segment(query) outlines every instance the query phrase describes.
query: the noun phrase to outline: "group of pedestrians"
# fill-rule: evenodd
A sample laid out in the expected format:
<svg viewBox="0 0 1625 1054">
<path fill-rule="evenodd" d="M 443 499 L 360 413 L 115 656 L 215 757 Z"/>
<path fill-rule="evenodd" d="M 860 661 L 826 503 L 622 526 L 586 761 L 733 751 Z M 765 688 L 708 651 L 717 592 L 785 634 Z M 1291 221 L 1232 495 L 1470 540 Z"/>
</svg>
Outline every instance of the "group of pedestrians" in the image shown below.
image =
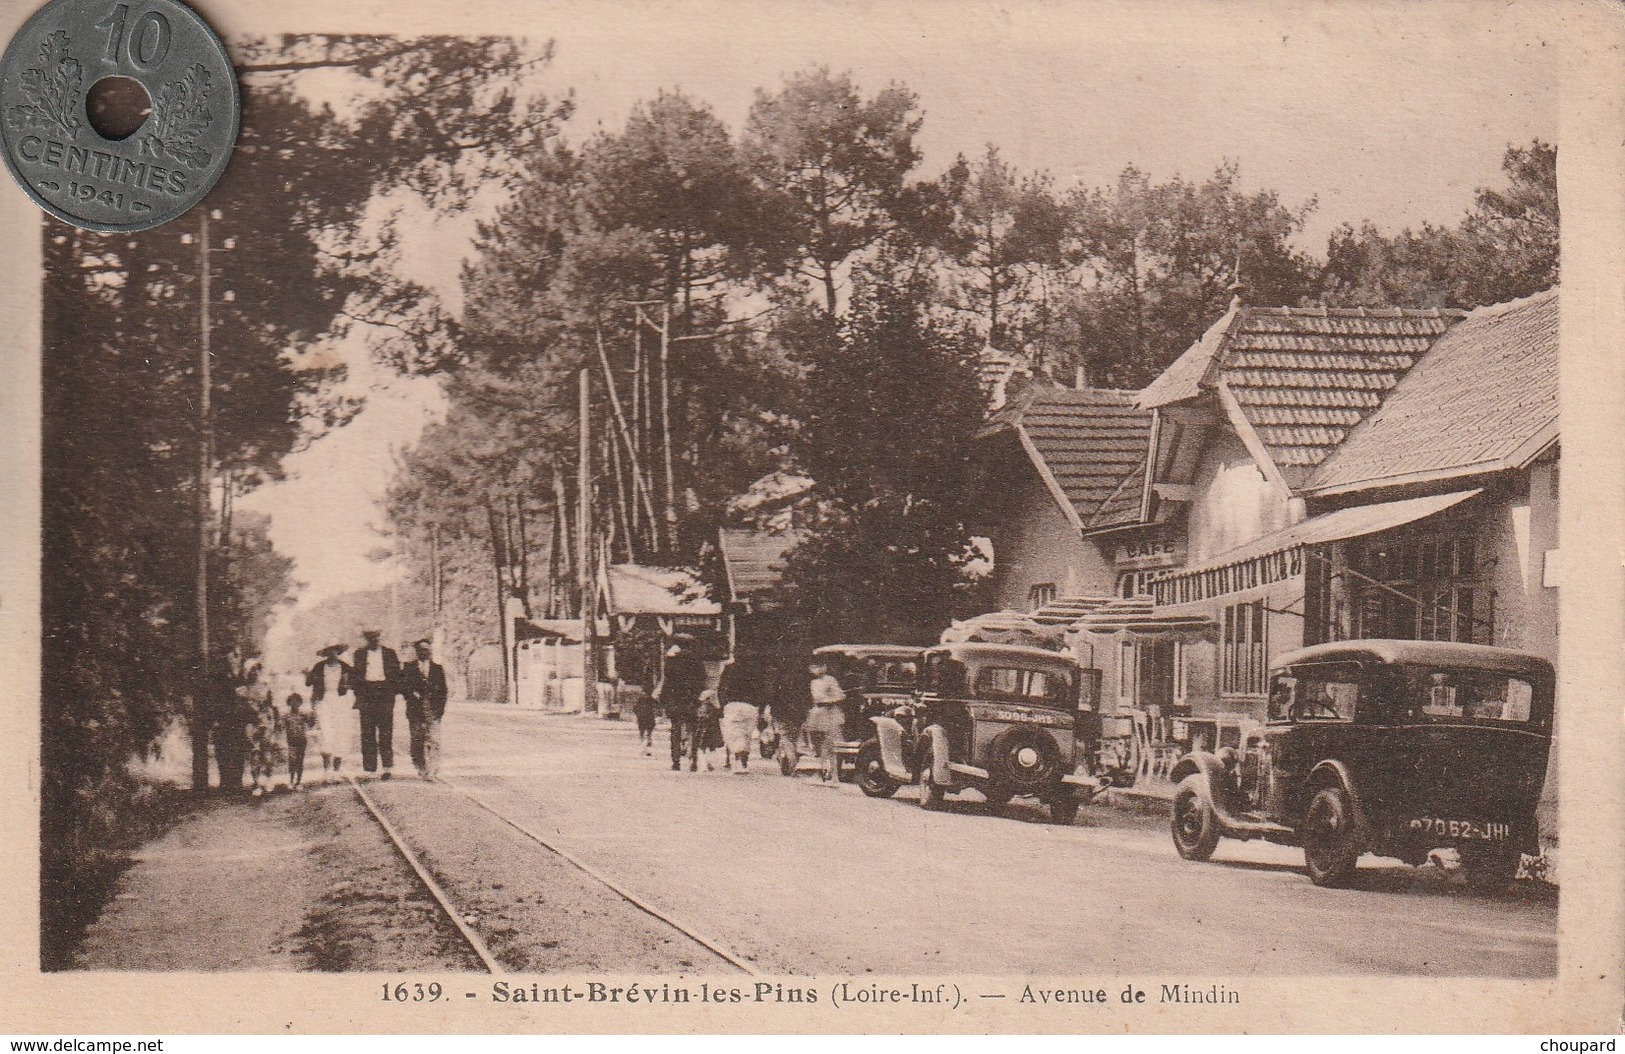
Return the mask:
<svg viewBox="0 0 1625 1054">
<path fill-rule="evenodd" d="M 764 657 L 743 652 L 726 661 L 712 688 L 706 662 L 692 635 L 677 634 L 669 644 L 653 691 L 640 696 L 636 708 L 640 739 L 646 755 L 652 755 L 657 711 L 664 710 L 670 725 L 670 762 L 672 771 L 680 771 L 686 758 L 689 771 L 698 771 L 703 757 L 706 769 L 715 769 L 714 752 L 724 751 L 723 767 L 741 773 L 747 772 L 751 753 L 764 735 L 778 739 L 777 755 L 790 758 L 788 768 L 793 771 L 798 744 L 804 730 L 820 763 L 820 776 L 828 783 L 837 779 L 835 749 L 844 737 L 844 690 L 825 664 L 816 661 L 808 666 L 805 699 L 795 698 L 800 692 L 777 692 Z M 777 697 L 777 710 L 770 704 Z"/>
<path fill-rule="evenodd" d="M 346 755 L 355 753 L 349 730 L 358 731 L 362 770 L 390 780 L 394 764 L 394 729 L 398 700 L 404 699 L 409 733 L 410 756 L 419 777 L 429 779 L 435 776 L 439 751 L 440 725 L 446 709 L 448 690 L 444 667 L 433 659 L 431 642 L 425 639 L 415 642 L 413 659 L 403 664 L 395 650 L 381 645 L 381 633 L 375 629 L 363 629 L 364 645 L 355 648 L 348 663 L 343 659 L 349 645 L 335 643 L 320 650 L 321 659 L 306 674 L 306 683 L 312 698 L 306 737 L 315 731 L 325 771 L 341 772 Z M 287 698 L 290 713 L 302 699 L 296 692 Z M 345 711 L 354 710 L 357 716 L 352 720 Z"/>
</svg>

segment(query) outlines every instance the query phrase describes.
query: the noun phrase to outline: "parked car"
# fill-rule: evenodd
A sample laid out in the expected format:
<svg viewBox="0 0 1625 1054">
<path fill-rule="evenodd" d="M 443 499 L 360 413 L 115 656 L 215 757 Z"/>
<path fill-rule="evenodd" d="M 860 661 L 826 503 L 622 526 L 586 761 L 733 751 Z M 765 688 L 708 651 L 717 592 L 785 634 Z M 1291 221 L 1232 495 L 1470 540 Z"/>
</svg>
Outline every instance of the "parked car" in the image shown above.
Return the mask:
<svg viewBox="0 0 1625 1054">
<path fill-rule="evenodd" d="M 837 775 L 858 772 L 858 757 L 865 742 L 874 740 L 871 717 L 884 714 L 912 701 L 921 649 L 915 646 L 880 644 L 840 644 L 821 647 L 813 651 L 813 659 L 825 663 L 847 693 L 843 708 L 846 739 L 835 747 Z M 878 760 L 878 749 L 871 751 L 869 757 Z"/>
<path fill-rule="evenodd" d="M 946 794 L 969 786 L 977 789 L 995 806 L 1019 796 L 1032 796 L 1048 805 L 1053 822 L 1071 824 L 1080 804 L 1114 783 L 1113 773 L 1095 773 L 1099 733 L 1098 671 L 1081 668 L 1070 656 L 1035 648 L 981 643 L 956 643 L 929 648 L 922 654 L 918 686 L 910 703 L 896 715 L 873 717 L 882 773 L 896 783 L 917 782 L 923 808 L 941 808 Z M 860 787 L 867 770 L 859 760 Z"/>
<path fill-rule="evenodd" d="M 1247 734 L 1240 748 L 1188 754 L 1175 766 L 1171 827 L 1176 850 L 1187 860 L 1208 860 L 1221 837 L 1264 840 L 1304 848 L 1308 876 L 1316 885 L 1335 886 L 1348 883 L 1362 854 L 1372 852 L 1420 865 L 1435 848 L 1456 848 L 1470 884 L 1482 888 L 1503 887 L 1514 878 L 1522 853 L 1538 851 L 1537 805 L 1545 778 L 1551 733 L 1554 679 L 1551 663 L 1531 654 L 1480 645 L 1392 640 L 1364 640 L 1317 645 L 1284 655 L 1273 668 L 1267 723 Z"/>
</svg>

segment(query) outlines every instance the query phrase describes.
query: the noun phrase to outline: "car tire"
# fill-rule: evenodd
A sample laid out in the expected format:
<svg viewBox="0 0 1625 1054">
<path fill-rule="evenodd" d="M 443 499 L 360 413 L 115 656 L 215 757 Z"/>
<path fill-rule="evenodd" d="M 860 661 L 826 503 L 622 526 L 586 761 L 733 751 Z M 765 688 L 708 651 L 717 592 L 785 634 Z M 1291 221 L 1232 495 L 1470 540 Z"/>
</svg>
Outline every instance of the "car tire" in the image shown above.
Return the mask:
<svg viewBox="0 0 1625 1054">
<path fill-rule="evenodd" d="M 858 750 L 853 768 L 855 781 L 862 793 L 871 798 L 891 798 L 899 788 L 899 784 L 885 770 L 878 741 L 871 740 L 864 743 Z"/>
<path fill-rule="evenodd" d="M 939 811 L 945 808 L 945 789 L 934 780 L 934 768 L 932 752 L 928 749 L 921 752 L 918 781 L 920 807 L 929 811 Z"/>
<path fill-rule="evenodd" d="M 1308 876 L 1315 885 L 1325 887 L 1345 887 L 1353 877 L 1359 856 L 1365 851 L 1365 840 L 1356 816 L 1352 799 L 1343 787 L 1323 787 L 1314 794 L 1305 813 L 1301 832 Z"/>
<path fill-rule="evenodd" d="M 1075 823 L 1080 807 L 1080 803 L 1076 796 L 1070 793 L 1065 793 L 1051 799 L 1049 803 L 1049 814 L 1052 823 L 1062 826 L 1070 826 Z"/>
<path fill-rule="evenodd" d="M 1031 726 L 1015 726 L 1003 730 L 996 735 L 986 749 L 986 766 L 993 780 L 1016 793 L 1043 796 L 1062 773 L 1062 759 L 1053 737 L 1042 729 Z"/>
<path fill-rule="evenodd" d="M 1464 874 L 1469 888 L 1479 892 L 1491 893 L 1504 891 L 1514 881 L 1521 859 L 1521 854 L 1517 850 L 1490 846 L 1463 846 L 1458 849 Z"/>
<path fill-rule="evenodd" d="M 1216 848 L 1220 838 L 1219 826 L 1212 807 L 1203 793 L 1203 777 L 1197 773 L 1184 778 L 1176 790 L 1172 803 L 1170 818 L 1170 828 L 1176 850 L 1181 858 L 1198 862 L 1210 859 Z"/>
</svg>

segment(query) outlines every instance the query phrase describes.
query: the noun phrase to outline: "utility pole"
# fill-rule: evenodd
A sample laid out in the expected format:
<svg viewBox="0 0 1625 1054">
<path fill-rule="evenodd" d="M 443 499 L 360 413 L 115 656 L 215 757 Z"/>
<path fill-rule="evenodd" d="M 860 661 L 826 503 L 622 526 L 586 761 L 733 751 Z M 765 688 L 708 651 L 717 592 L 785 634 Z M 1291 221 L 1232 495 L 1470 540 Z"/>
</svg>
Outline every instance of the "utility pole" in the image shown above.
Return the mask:
<svg viewBox="0 0 1625 1054">
<path fill-rule="evenodd" d="M 660 350 L 663 447 L 665 482 L 665 546 L 669 562 L 677 550 L 677 520 L 673 464 L 669 371 L 671 309 L 669 300 L 662 303 L 661 345 Z"/>
<path fill-rule="evenodd" d="M 583 643 L 583 691 L 584 707 L 591 712 L 597 711 L 597 671 L 594 564 L 595 551 L 592 542 L 592 478 L 590 426 L 590 370 L 583 368 L 579 374 L 579 443 L 577 538 L 578 575 Z"/>
<path fill-rule="evenodd" d="M 200 209 L 199 259 L 200 263 L 200 286 L 199 431 L 197 481 L 197 556 L 195 594 L 198 662 L 191 730 L 192 752 L 192 790 L 199 793 L 207 791 L 209 784 L 209 720 L 215 704 L 210 645 L 208 568 L 212 514 L 213 454 L 210 309 L 211 281 L 209 209 Z"/>
</svg>

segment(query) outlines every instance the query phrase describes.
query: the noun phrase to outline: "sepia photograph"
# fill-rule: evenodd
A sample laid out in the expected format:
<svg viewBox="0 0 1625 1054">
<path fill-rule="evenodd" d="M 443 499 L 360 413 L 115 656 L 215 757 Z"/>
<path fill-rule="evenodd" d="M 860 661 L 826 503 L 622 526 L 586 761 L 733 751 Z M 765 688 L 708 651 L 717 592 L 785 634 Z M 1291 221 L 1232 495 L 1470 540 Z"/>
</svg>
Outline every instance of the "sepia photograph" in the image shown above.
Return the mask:
<svg viewBox="0 0 1625 1054">
<path fill-rule="evenodd" d="M 1055 1013 L 1043 1030 L 1201 1030 L 1197 1017 L 1135 1019 L 1132 1006 L 1261 1016 L 1290 984 L 1444 983 L 1471 999 L 1516 992 L 1482 1027 L 1519 1032 L 1568 971 L 1579 910 L 1617 937 L 1618 831 L 1575 823 L 1569 809 L 1600 774 L 1560 763 L 1600 726 L 1570 685 L 1619 657 L 1576 655 L 1564 592 L 1591 578 L 1570 536 L 1579 506 L 1620 511 L 1562 471 L 1576 350 L 1564 273 L 1573 263 L 1575 4 L 1213 3 L 600 3 L 481 12 L 414 2 L 399 26 L 298 4 L 275 16 L 226 0 L 194 5 L 225 51 L 214 74 L 167 1 L 17 3 L 0 104 L 17 242 L 29 245 L 38 347 L 37 533 L 39 697 L 11 708 L 32 777 L 12 803 L 37 830 L 37 914 L 37 956 L 14 967 L 52 984 L 183 975 L 249 993 L 263 975 L 341 975 L 331 1012 L 397 1013 L 398 1031 L 436 1030 L 415 1004 L 453 1002 L 472 1031 L 559 1028 L 501 1010 L 634 1012 L 722 1003 L 706 1031 L 781 1031 L 769 1012 L 896 1011 L 912 1031 L 1019 1031 L 1022 1007 Z M 219 1017 L 212 1029 L 345 1031 L 333 1018 Z M 1615 891 L 1602 916 L 1568 898 L 1588 878 Z M 1545 1010 L 1618 1025 L 1618 978 L 1607 1007 Z M 1594 394 L 1617 409 L 1617 343 Z M 1348 1007 L 1347 1029 L 1377 1031 L 1381 1007 Z"/>
</svg>

